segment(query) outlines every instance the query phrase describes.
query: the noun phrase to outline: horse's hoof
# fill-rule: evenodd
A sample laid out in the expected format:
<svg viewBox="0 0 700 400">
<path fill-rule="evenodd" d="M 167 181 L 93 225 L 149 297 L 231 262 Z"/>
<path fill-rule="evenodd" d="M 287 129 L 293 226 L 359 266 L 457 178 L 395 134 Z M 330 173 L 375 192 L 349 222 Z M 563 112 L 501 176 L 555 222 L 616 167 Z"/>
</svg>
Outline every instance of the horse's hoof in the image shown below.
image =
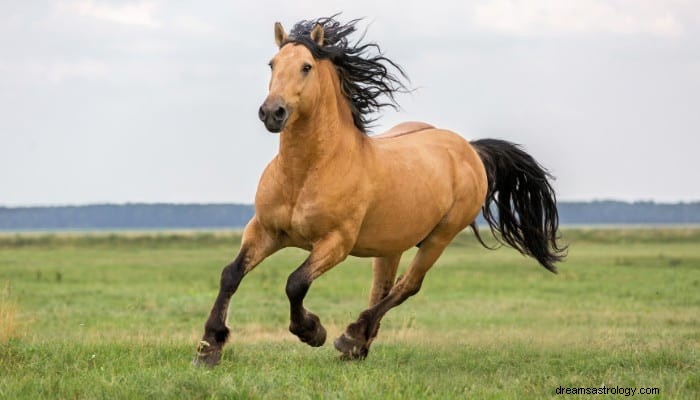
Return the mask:
<svg viewBox="0 0 700 400">
<path fill-rule="evenodd" d="M 327 332 L 320 322 L 320 319 L 314 314 L 308 313 L 304 322 L 300 325 L 290 324 L 290 331 L 297 336 L 298 336 L 301 341 L 313 347 L 320 347 L 325 343 L 327 336 Z"/>
<path fill-rule="evenodd" d="M 209 344 L 209 342 L 202 340 L 199 344 L 194 358 L 192 362 L 194 366 L 200 367 L 202 366 L 209 367 L 213 367 L 219 364 L 221 359 L 222 353 L 222 349 L 219 347 L 214 347 Z"/>
<path fill-rule="evenodd" d="M 319 323 L 316 328 L 312 335 L 306 338 L 306 340 L 302 339 L 304 342 L 313 347 L 318 347 L 322 346 L 325 342 L 327 337 L 327 333 L 324 327 Z"/>
<path fill-rule="evenodd" d="M 344 333 L 334 341 L 334 346 L 338 351 L 342 353 L 340 358 L 343 360 L 361 360 L 367 357 L 368 349 L 365 341 L 364 341 L 350 337 Z"/>
</svg>

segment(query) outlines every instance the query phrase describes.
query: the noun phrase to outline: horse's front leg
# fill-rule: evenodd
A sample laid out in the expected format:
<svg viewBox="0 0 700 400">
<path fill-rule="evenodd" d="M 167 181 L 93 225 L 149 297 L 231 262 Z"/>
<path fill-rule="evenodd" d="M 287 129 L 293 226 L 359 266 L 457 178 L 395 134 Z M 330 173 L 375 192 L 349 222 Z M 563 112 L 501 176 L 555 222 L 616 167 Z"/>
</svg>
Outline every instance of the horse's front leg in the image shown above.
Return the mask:
<svg viewBox="0 0 700 400">
<path fill-rule="evenodd" d="M 235 260 L 225 267 L 221 274 L 220 289 L 206 322 L 204 334 L 197 348 L 197 352 L 193 361 L 194 365 L 204 365 L 213 366 L 220 362 L 223 347 L 229 335 L 229 330 L 226 324 L 227 313 L 231 297 L 237 289 L 243 277 L 268 256 L 281 248 L 280 243 L 263 229 L 254 217 L 245 228 L 242 239 L 240 251 Z"/>
<path fill-rule="evenodd" d="M 326 339 L 326 330 L 322 325 L 318 316 L 306 310 L 303 305 L 303 301 L 314 279 L 318 277 L 345 259 L 351 248 L 351 242 L 343 239 L 343 236 L 337 233 L 331 233 L 322 240 L 314 244 L 310 255 L 288 278 L 286 286 L 286 293 L 290 303 L 290 323 L 289 330 L 303 342 L 315 347 L 323 345 Z"/>
</svg>

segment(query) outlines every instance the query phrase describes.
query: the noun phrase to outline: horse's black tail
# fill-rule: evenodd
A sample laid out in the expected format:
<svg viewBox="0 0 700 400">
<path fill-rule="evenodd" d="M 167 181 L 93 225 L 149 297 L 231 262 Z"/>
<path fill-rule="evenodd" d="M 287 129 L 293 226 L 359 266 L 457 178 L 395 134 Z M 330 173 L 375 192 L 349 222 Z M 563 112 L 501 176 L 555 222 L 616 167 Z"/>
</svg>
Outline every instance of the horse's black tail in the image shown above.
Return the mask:
<svg viewBox="0 0 700 400">
<path fill-rule="evenodd" d="M 488 190 L 483 210 L 483 215 L 497 239 L 508 244 L 522 253 L 533 257 L 543 266 L 550 271 L 556 273 L 554 263 L 562 260 L 566 254 L 566 246 L 557 243 L 559 221 L 554 191 L 548 179 L 553 177 L 536 160 L 517 145 L 506 141 L 491 139 L 482 139 L 471 142 L 478 153 L 485 167 L 488 180 Z"/>
</svg>

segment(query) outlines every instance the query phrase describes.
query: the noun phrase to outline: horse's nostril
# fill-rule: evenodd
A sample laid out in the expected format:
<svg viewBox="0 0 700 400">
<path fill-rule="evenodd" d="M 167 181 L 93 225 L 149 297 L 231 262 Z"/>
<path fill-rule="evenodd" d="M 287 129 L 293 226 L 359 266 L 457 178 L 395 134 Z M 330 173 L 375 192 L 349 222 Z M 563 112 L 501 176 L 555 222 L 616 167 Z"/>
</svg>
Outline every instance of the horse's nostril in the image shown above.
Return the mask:
<svg viewBox="0 0 700 400">
<path fill-rule="evenodd" d="M 258 111 L 258 115 L 260 120 L 263 121 L 265 120 L 266 114 L 262 106 L 261 106 Z"/>
<path fill-rule="evenodd" d="M 283 120 L 286 116 L 286 109 L 283 107 L 278 107 L 274 114 L 275 118 L 279 120 Z"/>
</svg>

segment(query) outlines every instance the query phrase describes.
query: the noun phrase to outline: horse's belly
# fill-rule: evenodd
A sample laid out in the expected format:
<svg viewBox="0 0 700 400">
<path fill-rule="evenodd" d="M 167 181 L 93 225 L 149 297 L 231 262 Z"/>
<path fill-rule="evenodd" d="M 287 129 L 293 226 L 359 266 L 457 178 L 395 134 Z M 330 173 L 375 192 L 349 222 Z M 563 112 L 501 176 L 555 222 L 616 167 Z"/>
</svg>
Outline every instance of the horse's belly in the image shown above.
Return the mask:
<svg viewBox="0 0 700 400">
<path fill-rule="evenodd" d="M 355 246 L 349 254 L 359 257 L 381 257 L 399 254 L 419 244 L 422 239 L 429 235 L 429 231 L 422 235 L 411 235 L 400 238 L 388 236 L 383 238 L 375 235 L 375 239 L 365 241 L 360 237 Z"/>
<path fill-rule="evenodd" d="M 351 254 L 358 256 L 383 256 L 395 254 L 402 252 L 417 245 L 430 234 L 433 229 L 438 225 L 450 206 L 435 203 L 427 206 L 411 208 L 409 204 L 401 204 L 397 203 L 388 205 L 379 210 L 374 210 L 368 213 Z"/>
</svg>

